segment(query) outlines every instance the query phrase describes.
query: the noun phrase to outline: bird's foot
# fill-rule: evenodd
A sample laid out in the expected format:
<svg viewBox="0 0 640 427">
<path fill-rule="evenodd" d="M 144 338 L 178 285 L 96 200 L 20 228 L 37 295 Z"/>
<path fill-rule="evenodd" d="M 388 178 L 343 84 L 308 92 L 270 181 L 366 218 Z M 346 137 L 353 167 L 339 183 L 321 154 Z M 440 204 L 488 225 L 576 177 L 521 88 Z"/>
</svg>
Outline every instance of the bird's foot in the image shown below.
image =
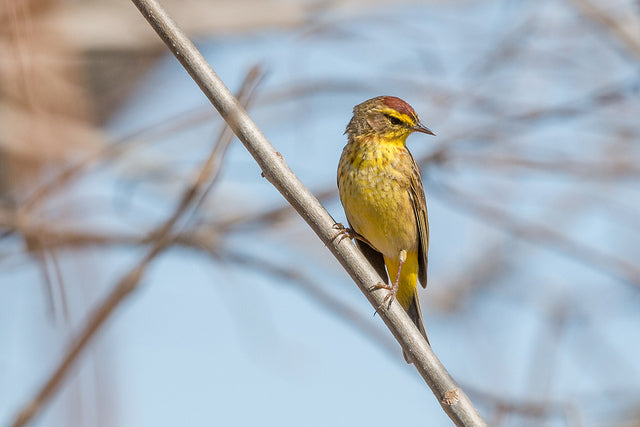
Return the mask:
<svg viewBox="0 0 640 427">
<path fill-rule="evenodd" d="M 389 291 L 383 300 L 382 304 L 377 308 L 376 313 L 383 307 L 387 305 L 386 309 L 388 310 L 390 307 L 394 297 L 396 296 L 399 288 L 399 284 L 401 272 L 403 265 L 406 261 L 407 255 L 407 251 L 403 249 L 399 254 L 399 264 L 398 269 L 395 280 L 391 285 L 384 283 L 379 283 L 375 285 L 369 289 L 371 291 L 379 289 L 385 289 Z"/>
<path fill-rule="evenodd" d="M 342 223 L 335 223 L 332 228 L 338 231 L 336 235 L 332 238 L 332 242 L 339 243 L 345 238 L 353 239 L 351 234 L 355 232 L 350 228 L 346 228 Z"/>
<path fill-rule="evenodd" d="M 332 241 L 338 241 L 335 243 L 339 243 L 345 238 L 359 240 L 367 244 L 372 247 L 371 243 L 364 237 L 351 228 L 344 227 L 344 225 L 340 223 L 335 223 L 332 228 L 338 230 L 338 233 L 333 237 Z"/>
<path fill-rule="evenodd" d="M 386 307 L 387 311 L 390 307 L 394 297 L 397 295 L 398 289 L 398 280 L 393 284 L 389 284 L 381 282 L 371 287 L 369 291 L 379 290 L 380 289 L 384 289 L 389 291 L 381 303 L 376 310 L 376 313 L 380 311 L 384 307 Z"/>
</svg>

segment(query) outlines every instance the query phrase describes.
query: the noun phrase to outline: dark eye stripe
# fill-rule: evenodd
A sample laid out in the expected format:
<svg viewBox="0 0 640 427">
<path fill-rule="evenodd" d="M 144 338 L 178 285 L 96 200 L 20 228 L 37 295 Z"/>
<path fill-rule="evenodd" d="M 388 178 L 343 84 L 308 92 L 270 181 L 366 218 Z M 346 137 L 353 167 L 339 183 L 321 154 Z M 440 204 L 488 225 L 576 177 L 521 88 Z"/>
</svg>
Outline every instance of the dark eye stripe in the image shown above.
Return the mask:
<svg viewBox="0 0 640 427">
<path fill-rule="evenodd" d="M 389 121 L 394 125 L 399 125 L 404 124 L 404 122 L 398 118 L 394 116 L 388 115 Z"/>
</svg>

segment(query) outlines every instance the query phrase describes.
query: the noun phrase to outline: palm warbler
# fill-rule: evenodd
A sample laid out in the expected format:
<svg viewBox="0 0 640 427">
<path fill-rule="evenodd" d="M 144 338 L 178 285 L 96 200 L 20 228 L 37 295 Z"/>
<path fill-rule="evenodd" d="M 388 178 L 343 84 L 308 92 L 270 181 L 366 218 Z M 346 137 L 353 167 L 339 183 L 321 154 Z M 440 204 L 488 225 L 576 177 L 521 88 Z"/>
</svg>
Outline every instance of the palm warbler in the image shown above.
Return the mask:
<svg viewBox="0 0 640 427">
<path fill-rule="evenodd" d="M 394 295 L 416 325 L 424 337 L 427 338 L 421 314 L 417 290 L 417 280 L 426 288 L 427 280 L 427 258 L 429 242 L 429 229 L 425 196 L 419 170 L 406 145 L 406 139 L 413 131 L 434 135 L 428 128 L 421 124 L 415 111 L 408 103 L 396 97 L 383 96 L 371 99 L 354 107 L 353 116 L 346 128 L 348 142 L 343 151 L 339 162 L 337 180 L 340 196 L 352 233 L 360 249 L 382 277 L 387 281 L 387 274 L 394 279 L 391 284 L 379 284 L 374 288 L 384 288 L 390 291 L 383 303 L 391 302 Z M 405 359 L 410 362 L 405 353 Z"/>
</svg>

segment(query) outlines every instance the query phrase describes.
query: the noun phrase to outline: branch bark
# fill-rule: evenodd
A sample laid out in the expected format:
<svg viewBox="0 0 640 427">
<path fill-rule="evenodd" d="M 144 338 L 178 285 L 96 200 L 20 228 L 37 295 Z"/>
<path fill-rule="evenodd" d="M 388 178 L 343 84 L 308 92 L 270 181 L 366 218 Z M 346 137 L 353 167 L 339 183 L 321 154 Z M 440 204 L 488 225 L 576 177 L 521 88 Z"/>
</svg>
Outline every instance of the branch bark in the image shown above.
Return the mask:
<svg viewBox="0 0 640 427">
<path fill-rule="evenodd" d="M 347 271 L 374 307 L 380 307 L 386 294 L 385 290 L 368 291 L 382 280 L 350 240 L 337 238 L 340 233 L 334 227 L 335 221 L 306 187 L 301 183 L 288 166 L 282 156 L 270 143 L 240 105 L 193 44 L 156 0 L 131 0 L 191 76 L 248 150 L 262 169 L 264 177 L 270 181 L 311 227 Z M 457 426 L 485 426 L 486 424 L 467 396 L 454 381 L 399 304 L 394 301 L 390 308 L 382 307 L 378 312 L 384 321 L 431 389 L 444 410 Z"/>
</svg>

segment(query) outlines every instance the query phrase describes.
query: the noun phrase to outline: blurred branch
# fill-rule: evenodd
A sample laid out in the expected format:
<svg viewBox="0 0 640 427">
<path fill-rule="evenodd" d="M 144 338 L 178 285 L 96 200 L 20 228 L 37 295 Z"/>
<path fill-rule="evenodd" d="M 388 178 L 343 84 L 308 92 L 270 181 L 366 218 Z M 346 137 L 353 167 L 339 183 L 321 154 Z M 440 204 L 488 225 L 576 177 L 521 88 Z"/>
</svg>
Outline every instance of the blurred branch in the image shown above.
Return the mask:
<svg viewBox="0 0 640 427">
<path fill-rule="evenodd" d="M 177 26 L 160 4 L 152 0 L 132 0 L 144 16 L 216 108 L 261 167 L 263 174 L 295 208 L 341 263 L 373 305 L 380 308 L 379 313 L 434 393 L 444 410 L 457 425 L 486 425 L 466 395 L 455 383 L 411 321 L 405 311 L 396 303 L 388 307 L 381 307 L 386 292 L 369 292 L 371 288 L 382 280 L 350 240 L 337 238 L 341 233 L 334 228 L 335 222 L 313 195 L 303 185 L 288 167 L 281 154 L 277 152 L 249 117 L 193 44 Z"/>
<path fill-rule="evenodd" d="M 324 290 L 322 286 L 316 283 L 294 268 L 280 266 L 270 261 L 247 254 L 221 250 L 219 236 L 223 235 L 222 231 L 214 227 L 197 226 L 171 235 L 172 245 L 202 251 L 218 261 L 234 263 L 245 268 L 252 268 L 268 274 L 278 279 L 295 282 L 303 292 L 307 296 L 318 302 L 321 306 L 344 320 L 347 325 L 358 330 L 378 344 L 388 354 L 397 359 L 396 349 L 388 334 L 382 334 L 378 329 L 373 327 L 369 319 L 363 318 L 359 313 Z M 28 240 L 37 236 L 41 239 L 40 245 L 34 250 L 44 250 L 52 248 L 80 248 L 90 246 L 126 246 L 131 248 L 155 243 L 153 233 L 149 233 L 142 236 L 121 234 L 99 233 L 57 230 L 40 226 L 20 229 L 20 233 Z"/>
<path fill-rule="evenodd" d="M 479 198 L 460 191 L 454 187 L 441 183 L 434 183 L 430 188 L 433 194 L 471 213 L 476 217 L 486 222 L 494 225 L 525 240 L 551 248 L 576 260 L 590 267 L 595 268 L 614 277 L 622 282 L 636 287 L 640 286 L 640 268 L 633 263 L 612 254 L 580 244 L 559 232 L 543 224 L 533 224 L 529 221 L 519 219 L 505 210 L 488 204 Z"/>
<path fill-rule="evenodd" d="M 522 112 L 507 114 L 504 118 L 510 122 L 519 123 L 523 123 L 529 125 L 539 123 L 545 120 L 554 120 L 571 118 L 575 118 L 585 114 L 593 114 L 596 109 L 618 104 L 627 99 L 634 99 L 640 87 L 640 76 L 637 72 L 628 77 L 626 76 L 621 80 L 603 87 L 599 87 L 579 97 L 572 97 L 555 105 L 533 108 Z"/>
<path fill-rule="evenodd" d="M 569 311 L 568 303 L 565 298 L 561 297 L 554 301 L 545 314 L 546 322 L 541 323 L 538 335 L 535 339 L 535 343 L 531 348 L 532 354 L 530 358 L 529 377 L 526 388 L 531 395 L 547 396 L 553 392 L 553 382 L 556 381 L 560 374 L 558 371 L 559 359 L 558 353 L 561 347 L 562 340 L 567 334 L 567 326 L 571 314 Z M 531 420 L 529 424 L 525 424 L 525 427 L 539 425 Z"/>
<path fill-rule="evenodd" d="M 223 221 L 215 222 L 215 227 L 222 232 L 238 228 L 258 227 L 268 225 L 272 225 L 280 222 L 295 212 L 293 208 L 290 204 L 286 203 L 282 205 L 265 211 L 253 213 L 244 213 Z M 336 187 L 326 189 L 315 192 L 315 197 L 321 202 L 333 199 L 338 195 Z"/>
<path fill-rule="evenodd" d="M 637 35 L 639 31 L 640 20 L 634 18 L 636 34 L 632 34 L 617 20 L 605 12 L 588 0 L 568 0 L 582 14 L 596 23 L 622 42 L 625 47 L 634 55 L 640 59 L 640 40 Z"/>
<path fill-rule="evenodd" d="M 20 211 L 30 211 L 56 192 L 60 190 L 73 179 L 96 162 L 102 163 L 119 156 L 132 148 L 128 143 L 136 142 L 136 146 L 143 142 L 152 140 L 157 137 L 165 137 L 171 134 L 191 127 L 213 117 L 213 113 L 209 109 L 205 110 L 200 107 L 195 109 L 181 113 L 173 117 L 163 119 L 161 123 L 157 123 L 123 136 L 107 143 L 101 148 L 75 164 L 67 167 L 54 177 L 38 188 L 25 199 L 20 206 Z"/>
<path fill-rule="evenodd" d="M 638 178 L 640 174 L 640 166 L 630 157 L 616 159 L 612 158 L 602 160 L 598 162 L 582 162 L 565 159 L 557 160 L 540 160 L 512 155 L 484 154 L 464 152 L 450 152 L 449 160 L 466 162 L 465 166 L 474 165 L 493 171 L 499 168 L 506 169 L 527 169 L 541 171 L 548 173 L 574 175 L 582 178 L 595 179 Z"/>
<path fill-rule="evenodd" d="M 65 168 L 56 175 L 37 188 L 21 202 L 15 214 L 16 218 L 21 218 L 25 221 L 30 218 L 29 214 L 33 212 L 40 204 L 68 186 L 70 182 L 96 163 L 104 163 L 123 154 L 144 142 L 160 136 L 166 136 L 172 133 L 192 126 L 213 116 L 210 110 L 204 111 L 199 108 L 166 119 L 162 122 L 136 131 L 105 144 L 89 154 L 83 159 Z M 0 241 L 17 230 L 5 225 L 9 223 L 0 216 L 0 228 L 9 228 L 0 234 Z"/>
<path fill-rule="evenodd" d="M 441 291 L 430 296 L 430 305 L 444 311 L 458 311 L 466 308 L 472 294 L 490 286 L 493 282 L 503 275 L 509 262 L 503 241 L 484 243 L 476 249 L 467 262 L 465 267 L 451 272 L 451 276 L 442 278 Z"/>
<path fill-rule="evenodd" d="M 90 315 L 80 334 L 71 343 L 62 362 L 41 388 L 37 395 L 20 410 L 14 420 L 12 427 L 25 426 L 39 412 L 42 407 L 51 397 L 65 378 L 69 370 L 88 343 L 98 330 L 127 296 L 137 289 L 141 279 L 147 268 L 153 260 L 173 243 L 173 235 L 171 231 L 185 214 L 213 182 L 217 179 L 224 155 L 234 136 L 223 130 L 221 134 L 194 182 L 184 191 L 179 204 L 170 218 L 155 231 L 150 234 L 155 241 L 154 246 L 150 249 L 142 260 L 122 278 L 107 296 Z M 238 97 L 243 100 L 249 98 L 253 84 L 259 75 L 258 69 L 254 68 L 249 72 Z"/>
<path fill-rule="evenodd" d="M 359 331 L 376 343 L 397 362 L 398 360 L 396 349 L 388 335 L 375 328 L 370 321 L 361 315 L 351 307 L 333 296 L 330 292 L 325 291 L 323 286 L 306 277 L 294 268 L 280 266 L 267 260 L 243 253 L 226 252 L 221 256 L 221 260 L 232 262 L 241 266 L 259 270 L 279 279 L 294 282 L 305 295 L 311 298 L 333 314 L 344 320 L 347 325 Z"/>
<path fill-rule="evenodd" d="M 583 425 L 580 410 L 574 403 L 547 399 L 517 399 L 484 391 L 470 386 L 467 386 L 471 395 L 477 400 L 493 406 L 494 410 L 494 414 L 491 425 L 496 426 L 501 425 L 500 420 L 507 414 L 516 414 L 540 420 L 553 415 L 563 415 L 567 422 L 567 425 L 579 427 Z"/>
<path fill-rule="evenodd" d="M 142 21 L 131 9 L 127 9 L 125 3 L 119 2 L 90 1 L 88 2 L 68 2 L 62 13 L 52 13 L 50 25 L 63 29 L 75 44 L 85 50 L 101 52 L 117 50 L 135 51 L 161 48 L 157 39 L 148 29 L 141 25 Z M 308 4 L 285 1 L 273 1 L 266 3 L 260 0 L 239 0 L 231 3 L 219 2 L 169 0 L 169 8 L 188 24 L 187 33 L 197 36 L 215 33 L 225 33 L 257 28 L 286 27 L 294 27 L 303 23 L 311 8 Z M 94 25 L 98 16 L 100 25 Z"/>
</svg>

